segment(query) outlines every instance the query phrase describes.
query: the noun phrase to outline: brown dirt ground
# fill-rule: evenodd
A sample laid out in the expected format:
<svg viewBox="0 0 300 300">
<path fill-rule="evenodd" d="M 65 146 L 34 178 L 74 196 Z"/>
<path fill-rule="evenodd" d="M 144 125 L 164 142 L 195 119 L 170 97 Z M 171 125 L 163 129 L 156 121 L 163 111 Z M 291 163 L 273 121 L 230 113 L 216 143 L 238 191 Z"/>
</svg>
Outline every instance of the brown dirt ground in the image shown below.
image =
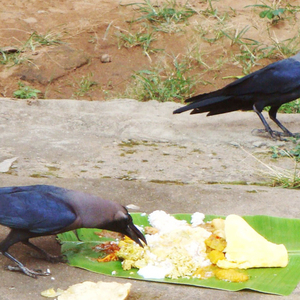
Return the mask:
<svg viewBox="0 0 300 300">
<path fill-rule="evenodd" d="M 12 97 L 14 91 L 18 90 L 18 80 L 23 79 L 25 84 L 41 90 L 45 98 L 54 98 L 59 99 L 76 98 L 98 100 L 120 96 L 132 80 L 131 76 L 137 71 L 150 68 L 158 63 L 162 64 L 174 57 L 180 60 L 189 56 L 188 50 L 193 48 L 196 52 L 202 53 L 203 61 L 212 68 L 207 70 L 190 58 L 190 63 L 193 68 L 192 72 L 200 82 L 194 92 L 204 92 L 223 86 L 233 79 L 221 79 L 227 76 L 242 75 L 243 65 L 235 60 L 235 55 L 240 53 L 244 46 L 238 45 L 231 45 L 229 39 L 224 37 L 213 43 L 209 43 L 200 38 L 200 30 L 207 30 L 205 37 L 210 38 L 222 29 L 233 34 L 236 29 L 238 33 L 246 26 L 250 26 L 244 37 L 254 39 L 266 46 L 274 46 L 274 40 L 281 42 L 298 35 L 299 26 L 298 13 L 294 15 L 287 13 L 281 21 L 273 25 L 266 19 L 262 19 L 258 16 L 259 10 L 244 7 L 248 5 L 261 4 L 261 2 L 252 0 L 239 1 L 223 0 L 211 2 L 219 17 L 227 16 L 221 25 L 217 18 L 203 12 L 209 9 L 209 2 L 201 0 L 177 1 L 177 3 L 187 4 L 197 12 L 187 22 L 172 26 L 180 31 L 176 33 L 155 32 L 156 40 L 152 47 L 164 50 L 150 55 L 151 60 L 145 55 L 140 47 L 118 47 L 118 32 L 135 32 L 142 30 L 143 22 L 132 23 L 128 22 L 142 16 L 137 6 L 128 4 L 142 1 L 122 0 L 91 0 L 87 1 L 79 0 L 52 0 L 48 1 L 34 0 L 23 1 L 19 0 L 0 0 L 0 17 L 1 21 L 0 30 L 0 48 L 7 47 L 13 47 L 22 48 L 33 32 L 42 35 L 50 34 L 58 38 L 68 47 L 80 54 L 72 65 L 72 54 L 65 53 L 65 59 L 57 58 L 57 50 L 61 50 L 61 44 L 46 46 L 30 44 L 24 49 L 20 57 L 24 59 L 23 63 L 13 66 L 6 64 L 0 65 L 0 95 L 4 97 Z M 93 74 L 92 79 L 99 84 L 82 96 L 76 96 L 79 80 L 89 74 Z M 271 59 L 261 59 L 250 69 L 252 71 L 286 55 L 277 49 L 272 55 Z M 108 54 L 111 58 L 111 63 L 102 63 L 100 59 L 102 54 Z M 288 1 L 293 6 L 300 5 L 300 1 Z M 201 80 L 207 82 L 211 84 L 201 84 Z M 282 1 L 281 6 L 285 6 L 286 2 Z M 224 62 L 218 65 L 217 60 Z M 292 43 L 298 43 L 298 38 Z M 59 66 L 64 70 L 58 71 Z"/>
</svg>

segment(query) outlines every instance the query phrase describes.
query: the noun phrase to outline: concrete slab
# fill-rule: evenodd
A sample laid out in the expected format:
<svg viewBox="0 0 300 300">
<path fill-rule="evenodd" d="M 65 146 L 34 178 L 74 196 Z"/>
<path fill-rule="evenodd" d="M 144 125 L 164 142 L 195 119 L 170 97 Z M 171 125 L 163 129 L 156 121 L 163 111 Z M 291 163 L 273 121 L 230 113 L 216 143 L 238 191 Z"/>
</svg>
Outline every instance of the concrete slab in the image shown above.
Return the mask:
<svg viewBox="0 0 300 300">
<path fill-rule="evenodd" d="M 263 127 L 260 121 L 254 112 L 238 112 L 207 118 L 203 115 L 191 115 L 187 114 L 173 115 L 172 111 L 180 105 L 172 102 L 162 103 L 151 101 L 144 103 L 128 99 L 100 102 L 61 100 L 18 100 L 0 99 L 0 127 L 1 137 L 0 160 L 19 157 L 11 173 L 21 176 L 37 177 L 90 178 L 115 178 L 131 180 L 162 181 L 173 181 L 185 183 L 252 182 L 262 181 L 265 177 L 261 173 L 269 170 L 263 163 L 294 169 L 294 162 L 288 159 L 277 162 L 270 160 L 270 147 L 284 144 L 285 143 L 250 134 L 253 129 Z M 298 115 L 280 115 L 280 119 L 292 131 L 297 131 Z"/>
</svg>

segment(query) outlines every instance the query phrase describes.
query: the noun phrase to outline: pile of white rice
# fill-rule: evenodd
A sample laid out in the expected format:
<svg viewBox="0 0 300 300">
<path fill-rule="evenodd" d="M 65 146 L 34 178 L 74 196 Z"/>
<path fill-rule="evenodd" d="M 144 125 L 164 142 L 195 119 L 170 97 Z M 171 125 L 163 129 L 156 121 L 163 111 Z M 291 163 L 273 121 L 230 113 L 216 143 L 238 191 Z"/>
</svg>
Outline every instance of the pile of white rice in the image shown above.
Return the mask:
<svg viewBox="0 0 300 300">
<path fill-rule="evenodd" d="M 171 278 L 186 277 L 193 275 L 197 268 L 210 265 L 211 263 L 206 257 L 206 246 L 204 241 L 212 234 L 203 228 L 195 226 L 203 223 L 204 215 L 200 213 L 196 213 L 192 216 L 191 225 L 183 220 L 177 220 L 172 216 L 161 210 L 157 210 L 149 215 L 149 222 L 153 228 L 158 229 L 158 233 L 151 235 L 145 235 L 148 245 L 145 249 L 143 257 L 136 264 L 139 269 L 138 274 L 146 278 L 163 278 L 167 277 Z"/>
</svg>

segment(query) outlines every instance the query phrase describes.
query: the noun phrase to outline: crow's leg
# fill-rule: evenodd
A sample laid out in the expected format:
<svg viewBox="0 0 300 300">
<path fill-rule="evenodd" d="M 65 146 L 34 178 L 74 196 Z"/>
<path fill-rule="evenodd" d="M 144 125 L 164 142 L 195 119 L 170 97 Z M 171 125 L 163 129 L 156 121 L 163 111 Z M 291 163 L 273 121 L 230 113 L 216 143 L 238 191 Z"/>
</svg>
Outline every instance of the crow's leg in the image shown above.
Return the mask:
<svg viewBox="0 0 300 300">
<path fill-rule="evenodd" d="M 52 263 L 60 262 L 64 262 L 65 261 L 63 256 L 55 256 L 51 255 L 44 250 L 33 244 L 27 239 L 27 240 L 21 242 L 24 244 L 30 247 L 40 254 L 42 257 L 44 259 Z"/>
<path fill-rule="evenodd" d="M 33 235 L 30 233 L 25 231 L 14 229 L 12 229 L 8 235 L 0 244 L 0 252 L 5 256 L 14 262 L 17 266 L 8 266 L 9 271 L 10 270 L 17 271 L 21 271 L 28 276 L 36 278 L 37 275 L 43 276 L 48 275 L 51 273 L 45 273 L 32 270 L 31 270 L 26 267 L 19 261 L 10 254 L 7 252 L 10 247 L 15 244 L 19 242 L 24 240 L 28 240 Z"/>
<path fill-rule="evenodd" d="M 19 261 L 10 254 L 7 252 L 2 252 L 2 254 L 17 264 L 17 266 L 8 266 L 7 269 L 11 271 L 21 271 L 25 274 L 31 277 L 36 278 L 38 277 L 36 276 L 47 276 L 51 274 L 48 272 L 35 271 L 30 269 L 26 267 Z"/>
<path fill-rule="evenodd" d="M 253 108 L 254 112 L 256 112 L 262 122 L 264 126 L 266 131 L 270 134 L 271 137 L 275 139 L 277 138 L 276 133 L 275 135 L 273 131 L 270 127 L 266 121 L 264 117 L 261 112 L 262 110 L 257 109 L 256 105 L 254 103 Z"/>
<path fill-rule="evenodd" d="M 294 137 L 295 135 L 288 130 L 285 126 L 283 126 L 281 122 L 276 118 L 277 112 L 280 106 L 272 106 L 269 111 L 269 116 L 273 122 L 274 122 L 281 128 L 283 132 L 287 134 L 289 136 Z"/>
</svg>

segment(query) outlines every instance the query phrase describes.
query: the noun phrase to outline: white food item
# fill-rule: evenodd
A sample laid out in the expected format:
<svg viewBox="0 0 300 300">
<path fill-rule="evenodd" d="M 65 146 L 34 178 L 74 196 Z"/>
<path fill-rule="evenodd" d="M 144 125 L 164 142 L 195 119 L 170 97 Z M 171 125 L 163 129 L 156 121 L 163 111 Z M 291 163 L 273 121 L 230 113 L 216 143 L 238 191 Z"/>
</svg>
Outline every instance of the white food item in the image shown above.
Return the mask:
<svg viewBox="0 0 300 300">
<path fill-rule="evenodd" d="M 140 269 L 139 270 L 137 273 L 145 278 L 158 279 L 164 279 L 168 273 L 170 273 L 172 269 L 172 265 L 167 263 L 163 264 L 161 262 L 160 266 L 148 265 Z"/>
<path fill-rule="evenodd" d="M 138 274 L 146 278 L 163 278 L 168 277 L 175 278 L 189 276 L 199 267 L 203 267 L 212 264 L 207 258 L 205 240 L 212 234 L 202 227 L 193 227 L 184 220 L 177 220 L 172 216 L 163 211 L 155 211 L 149 215 L 149 223 L 154 227 L 158 229 L 158 233 L 151 235 L 146 235 L 148 247 L 145 248 L 145 257 L 136 264 L 140 264 Z M 198 213 L 195 218 L 198 223 L 200 219 L 202 223 L 205 215 Z"/>
<path fill-rule="evenodd" d="M 152 227 L 154 227 L 159 230 L 160 233 L 165 233 L 170 232 L 177 228 L 180 228 L 190 226 L 185 220 L 178 220 L 169 214 L 168 215 L 165 211 L 159 210 L 157 210 L 148 215 L 148 220 Z"/>
<path fill-rule="evenodd" d="M 100 281 L 96 283 L 89 281 L 85 281 L 85 282 L 77 284 L 71 286 L 61 294 L 58 298 L 58 300 L 122 300 L 126 299 L 130 291 L 131 283 L 122 284 L 115 282 L 102 282 Z"/>
<path fill-rule="evenodd" d="M 191 221 L 192 227 L 194 227 L 198 226 L 202 224 L 204 224 L 204 220 L 205 216 L 204 214 L 199 212 L 195 212 L 191 217 Z"/>
</svg>

